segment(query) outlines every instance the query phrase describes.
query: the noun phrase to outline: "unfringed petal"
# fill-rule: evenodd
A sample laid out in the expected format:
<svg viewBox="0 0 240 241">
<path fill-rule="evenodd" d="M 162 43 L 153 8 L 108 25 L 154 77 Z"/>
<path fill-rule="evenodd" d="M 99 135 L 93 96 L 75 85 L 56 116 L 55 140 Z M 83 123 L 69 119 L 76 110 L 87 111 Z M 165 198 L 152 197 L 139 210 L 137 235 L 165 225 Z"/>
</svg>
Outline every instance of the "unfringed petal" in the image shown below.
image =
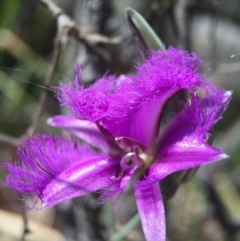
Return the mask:
<svg viewBox="0 0 240 241">
<path fill-rule="evenodd" d="M 153 183 L 163 179 L 168 175 L 175 172 L 185 170 L 214 162 L 228 158 L 228 155 L 213 147 L 205 143 L 196 142 L 195 140 L 190 140 L 186 142 L 183 141 L 175 146 L 170 148 L 164 152 L 162 152 L 158 163 L 156 163 L 150 166 L 147 173 L 145 177 L 149 185 Z"/>
<path fill-rule="evenodd" d="M 163 202 L 159 186 L 159 184 L 157 183 L 143 188 L 142 184 L 138 183 L 135 187 L 135 193 L 137 205 L 141 221 L 144 234 L 147 241 L 166 241 L 166 233 L 165 214 Z"/>
<path fill-rule="evenodd" d="M 164 107 L 169 99 L 179 91 L 177 88 L 166 93 L 167 94 L 162 93 L 162 95 L 158 97 L 147 100 L 141 100 L 140 98 L 136 101 L 135 106 L 133 103 L 131 109 L 127 105 L 125 111 L 128 111 L 128 113 L 120 118 L 111 118 L 102 120 L 103 126 L 116 137 L 121 137 L 121 136 L 133 139 L 147 147 L 150 147 L 152 143 L 155 137 L 156 139 L 159 128 L 161 115 L 162 115 Z"/>
<path fill-rule="evenodd" d="M 94 192 L 100 189 L 106 188 L 107 186 L 111 185 L 111 176 L 115 175 L 117 165 L 111 160 L 99 158 L 97 159 L 89 160 L 85 162 L 78 164 L 73 167 L 68 169 L 55 178 L 47 185 L 43 191 L 41 199 L 43 203 L 43 207 L 49 207 L 57 204 L 69 199 L 80 196 L 90 192 Z"/>
<path fill-rule="evenodd" d="M 95 191 L 106 186 L 110 177 L 115 174 L 115 166 L 117 162 L 109 158 L 108 156 L 94 152 L 88 148 L 80 146 L 79 144 L 67 139 L 45 135 L 41 136 L 37 136 L 29 140 L 24 140 L 22 147 L 18 148 L 17 158 L 18 158 L 15 164 L 5 164 L 5 167 L 8 169 L 9 173 L 6 180 L 6 185 L 11 187 L 16 192 L 30 196 L 37 196 L 42 200 L 45 207 L 54 205 L 65 200 L 84 194 L 91 191 Z"/>
<path fill-rule="evenodd" d="M 80 120 L 74 117 L 69 116 L 59 115 L 60 116 L 55 116 L 47 120 L 47 123 L 52 126 L 62 128 L 68 131 L 76 136 L 85 142 L 96 148 L 101 149 L 103 152 L 108 153 L 113 153 L 115 149 L 116 151 L 118 150 L 118 146 L 116 144 L 113 139 L 103 134 L 99 129 L 95 123 L 85 120 Z"/>
</svg>

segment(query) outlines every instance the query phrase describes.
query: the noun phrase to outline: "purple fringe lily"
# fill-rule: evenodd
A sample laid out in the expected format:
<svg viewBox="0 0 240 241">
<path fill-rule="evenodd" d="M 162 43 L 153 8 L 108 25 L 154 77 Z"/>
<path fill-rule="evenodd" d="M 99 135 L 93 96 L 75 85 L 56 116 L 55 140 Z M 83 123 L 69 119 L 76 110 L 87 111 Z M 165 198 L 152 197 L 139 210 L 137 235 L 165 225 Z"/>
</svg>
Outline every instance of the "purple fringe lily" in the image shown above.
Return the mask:
<svg viewBox="0 0 240 241">
<path fill-rule="evenodd" d="M 54 88 L 56 95 L 62 105 L 70 107 L 75 117 L 65 116 L 56 116 L 49 119 L 47 124 L 65 129 L 85 142 L 86 144 L 82 145 L 70 139 L 45 135 L 37 136 L 25 141 L 18 151 L 16 164 L 5 164 L 9 172 L 6 182 L 15 192 L 36 196 L 42 201 L 44 207 L 50 207 L 66 200 L 92 192 L 100 189 L 104 190 L 102 199 L 106 200 L 116 195 L 120 195 L 134 176 L 134 187 L 137 205 L 141 219 L 144 233 L 147 241 L 165 241 L 166 237 L 165 217 L 164 208 L 159 182 L 169 174 L 227 158 L 228 156 L 220 150 L 209 145 L 206 140 L 215 123 L 221 119 L 231 97 L 231 92 L 219 90 L 210 82 L 204 81 L 198 71 L 203 65 L 203 61 L 196 55 L 170 47 L 168 50 L 151 52 L 146 62 L 137 66 L 138 73 L 133 76 L 105 76 L 88 88 L 83 87 L 80 80 L 80 69 L 77 69 L 77 74 L 75 82 L 65 85 L 61 82 L 59 87 Z M 190 96 L 186 102 L 182 104 L 182 108 L 164 128 L 160 127 L 162 115 L 169 100 L 182 90 L 189 90 Z M 199 90 L 204 93 L 204 97 L 199 96 Z M 88 145 L 94 148 L 86 147 Z"/>
</svg>

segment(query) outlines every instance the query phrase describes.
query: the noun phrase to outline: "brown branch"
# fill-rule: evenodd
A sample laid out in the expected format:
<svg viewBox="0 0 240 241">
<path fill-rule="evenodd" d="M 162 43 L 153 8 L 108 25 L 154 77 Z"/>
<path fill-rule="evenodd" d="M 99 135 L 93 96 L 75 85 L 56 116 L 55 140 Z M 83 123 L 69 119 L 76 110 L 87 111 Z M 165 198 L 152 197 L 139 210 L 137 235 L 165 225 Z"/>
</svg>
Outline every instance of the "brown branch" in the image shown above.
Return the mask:
<svg viewBox="0 0 240 241">
<path fill-rule="evenodd" d="M 97 53 L 103 56 L 104 60 L 108 58 L 97 45 L 99 43 L 116 44 L 120 42 L 120 38 L 107 38 L 106 36 L 98 34 L 91 30 L 82 29 L 80 30 L 75 22 L 68 16 L 63 12 L 63 10 L 56 5 L 50 0 L 39 0 L 52 14 L 56 18 L 57 22 L 57 35 L 55 41 L 52 59 L 45 81 L 44 86 L 49 87 L 51 83 L 54 73 L 57 67 L 62 47 L 65 46 L 68 41 L 70 36 L 72 37 Z M 47 95 L 46 89 L 42 91 L 37 108 L 32 120 L 32 124 L 28 129 L 26 135 L 31 136 L 35 134 L 38 130 L 41 116 L 43 112 L 46 103 Z M 22 236 L 20 241 L 24 241 L 26 235 L 28 231 L 28 221 L 23 213 L 24 228 Z M 104 240 L 103 238 L 99 239 L 99 234 L 96 234 L 97 238 L 91 238 L 91 240 Z M 88 236 L 93 231 L 91 230 L 87 232 Z"/>
<path fill-rule="evenodd" d="M 28 227 L 28 222 L 26 210 L 27 209 L 23 209 L 22 212 L 23 227 L 23 231 L 21 236 L 19 240 L 20 241 L 25 241 L 25 237 L 29 232 L 30 234 L 30 229 Z M 24 201 L 23 200 L 21 201 L 22 205 L 24 205 Z"/>
<path fill-rule="evenodd" d="M 55 41 L 53 54 L 51 63 L 46 77 L 44 86 L 48 88 L 50 85 L 55 71 L 57 67 L 60 55 L 61 49 L 61 36 L 58 36 L 56 40 Z M 35 134 L 38 130 L 40 118 L 42 114 L 46 102 L 47 96 L 47 89 L 43 89 L 42 93 L 41 94 L 38 106 L 34 116 L 32 122 L 31 126 L 28 128 L 27 132 L 27 136 L 31 136 Z"/>
<path fill-rule="evenodd" d="M 78 41 L 82 41 L 88 43 L 88 46 L 92 46 L 98 44 L 98 43 L 109 44 L 120 44 L 121 42 L 121 37 L 114 37 L 110 38 L 103 35 L 97 33 L 90 29 L 83 29 L 85 28 L 80 29 L 77 25 L 69 16 L 65 14 L 63 10 L 50 0 L 39 0 L 53 15 L 57 20 L 58 22 L 58 26 L 63 29 L 65 27 L 67 34 L 65 37 L 64 42 L 65 45 L 70 35 L 76 38 Z M 96 48 L 93 48 L 94 51 L 96 51 Z"/>
<path fill-rule="evenodd" d="M 62 46 L 63 43 L 66 42 L 66 33 L 67 35 L 66 28 L 61 23 L 63 19 L 61 17 L 58 22 L 58 26 L 57 33 L 54 43 L 54 46 L 52 60 L 47 73 L 45 81 L 44 86 L 48 88 L 52 82 L 53 76 L 58 64 Z M 28 129 L 27 130 L 25 135 L 30 136 L 34 135 L 38 130 L 40 121 L 41 114 L 42 115 L 47 98 L 47 89 L 43 89 L 42 91 L 37 109 L 32 120 L 32 123 Z M 22 236 L 21 235 L 20 241 L 25 241 L 25 237 L 30 231 L 28 227 L 28 220 L 26 214 L 26 210 L 23 210 L 22 216 L 24 225 Z M 53 4 L 53 10 L 54 8 L 57 14 L 57 6 L 55 9 Z"/>
<path fill-rule="evenodd" d="M 187 0 L 172 0 L 171 11 L 171 17 L 173 29 L 176 37 L 178 41 L 178 46 L 179 46 L 184 49 L 188 48 L 187 47 L 187 37 L 188 31 L 187 24 L 189 24 L 187 20 L 188 16 L 188 14 L 187 9 L 189 4 Z"/>
<path fill-rule="evenodd" d="M 17 146 L 21 144 L 21 140 L 17 138 L 1 133 L 0 134 L 0 142 L 6 143 L 11 145 L 13 146 Z"/>
<path fill-rule="evenodd" d="M 38 0 L 44 5 L 49 9 L 47 10 L 50 10 L 55 17 L 56 17 L 63 13 L 62 9 L 57 6 L 56 4 L 51 1 L 47 0 Z"/>
</svg>

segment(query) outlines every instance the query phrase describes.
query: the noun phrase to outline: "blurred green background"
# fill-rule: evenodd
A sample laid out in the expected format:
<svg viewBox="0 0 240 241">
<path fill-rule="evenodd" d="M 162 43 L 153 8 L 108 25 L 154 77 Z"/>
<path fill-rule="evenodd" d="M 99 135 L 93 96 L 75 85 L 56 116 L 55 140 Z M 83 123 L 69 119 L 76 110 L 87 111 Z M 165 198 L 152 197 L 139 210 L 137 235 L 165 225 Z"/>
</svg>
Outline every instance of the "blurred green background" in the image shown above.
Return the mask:
<svg viewBox="0 0 240 241">
<path fill-rule="evenodd" d="M 234 0 L 112 0 L 60 0 L 55 2 L 76 22 L 80 29 L 93 31 L 109 37 L 121 37 L 121 44 L 107 44 L 99 43 L 92 46 L 82 41 L 76 41 L 71 37 L 61 51 L 58 67 L 54 74 L 51 85 L 57 85 L 59 79 L 65 82 L 74 79 L 74 64 L 81 64 L 83 72 L 83 81 L 88 84 L 107 72 L 121 74 L 134 72 L 134 60 L 141 61 L 139 54 L 128 26 L 124 9 L 129 5 L 143 15 L 165 44 L 196 52 L 204 58 L 206 64 L 201 70 L 206 79 L 210 79 L 220 88 L 233 90 L 232 101 L 224 116 L 214 130 L 214 146 L 220 148 L 231 157 L 227 160 L 200 168 L 191 182 L 182 185 L 172 200 L 166 203 L 168 241 L 235 241 L 240 240 L 240 115 L 240 0 Z M 14 161 L 16 146 L 27 133 L 33 122 L 42 92 L 46 90 L 47 98 L 39 122 L 38 133 L 48 132 L 61 135 L 60 131 L 46 125 L 45 121 L 48 117 L 67 111 L 60 108 L 51 89 L 44 87 L 45 80 L 52 57 L 54 42 L 57 30 L 57 22 L 48 9 L 36 0 L 0 0 L 0 164 Z M 22 201 L 10 190 L 2 185 L 0 189 L 0 241 L 13 240 L 108 240 L 112 233 L 121 229 L 136 212 L 136 207 L 132 191 L 128 190 L 120 201 L 118 215 L 113 216 L 107 204 L 103 208 L 95 203 L 91 206 L 87 198 L 67 203 L 52 209 L 41 211 L 27 211 L 22 208 Z M 91 238 L 83 235 L 87 229 L 79 219 L 89 219 L 88 225 L 93 225 L 91 214 L 100 222 L 94 229 L 99 233 Z M 124 240 L 144 240 L 139 223 Z M 33 224 L 28 222 L 31 233 L 23 236 L 22 214 L 26 215 L 28 220 L 35 220 Z M 1 169 L 0 179 L 4 180 L 6 173 Z M 89 199 L 96 200 L 93 194 Z"/>
</svg>

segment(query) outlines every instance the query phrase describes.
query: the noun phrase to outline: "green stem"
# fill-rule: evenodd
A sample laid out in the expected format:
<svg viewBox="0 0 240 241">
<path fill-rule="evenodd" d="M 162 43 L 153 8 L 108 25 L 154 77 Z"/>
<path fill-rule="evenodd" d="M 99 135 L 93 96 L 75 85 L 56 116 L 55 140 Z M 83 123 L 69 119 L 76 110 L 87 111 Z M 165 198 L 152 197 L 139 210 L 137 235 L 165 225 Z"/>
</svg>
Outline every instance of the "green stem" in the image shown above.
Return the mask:
<svg viewBox="0 0 240 241">
<path fill-rule="evenodd" d="M 140 219 L 138 212 L 137 214 L 135 214 L 121 230 L 113 235 L 110 240 L 111 241 L 119 241 L 121 240 L 129 234 L 136 226 L 139 223 Z"/>
<path fill-rule="evenodd" d="M 113 210 L 111 201 L 109 201 L 104 204 L 104 218 L 105 224 L 110 235 L 114 234 L 115 231 L 114 222 L 115 224 L 114 219 Z"/>
</svg>

